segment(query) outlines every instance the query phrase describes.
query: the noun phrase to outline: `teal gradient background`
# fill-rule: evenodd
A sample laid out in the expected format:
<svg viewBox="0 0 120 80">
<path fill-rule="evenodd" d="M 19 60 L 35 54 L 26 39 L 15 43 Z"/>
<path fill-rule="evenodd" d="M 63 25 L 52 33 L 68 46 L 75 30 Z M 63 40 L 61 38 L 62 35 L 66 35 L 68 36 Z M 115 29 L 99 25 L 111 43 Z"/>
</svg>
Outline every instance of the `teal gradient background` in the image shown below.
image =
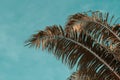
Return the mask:
<svg viewBox="0 0 120 80">
<path fill-rule="evenodd" d="M 120 17 L 120 0 L 0 0 L 0 80 L 66 80 L 67 77 L 71 74 L 73 70 L 69 70 L 67 66 L 61 63 L 63 62 L 56 60 L 56 59 L 53 55 L 49 54 L 46 53 L 48 53 L 47 51 L 43 51 L 40 49 L 37 50 L 33 48 L 24 47 L 24 41 L 28 39 L 29 38 L 31 34 L 35 33 L 40 30 L 45 28 L 45 26 L 51 25 L 55 24 L 64 26 L 65 23 L 68 16 L 75 13 L 80 12 L 91 10 L 99 10 L 105 12 L 110 12 L 112 16 L 113 15 L 116 15 L 116 17 Z"/>
</svg>

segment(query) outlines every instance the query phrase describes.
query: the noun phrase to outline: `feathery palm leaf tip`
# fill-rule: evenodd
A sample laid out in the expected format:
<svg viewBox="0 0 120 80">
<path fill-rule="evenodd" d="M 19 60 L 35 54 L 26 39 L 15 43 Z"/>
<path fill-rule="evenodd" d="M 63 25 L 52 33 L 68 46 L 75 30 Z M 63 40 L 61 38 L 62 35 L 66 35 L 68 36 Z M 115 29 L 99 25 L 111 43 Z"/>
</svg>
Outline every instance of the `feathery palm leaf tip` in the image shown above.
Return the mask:
<svg viewBox="0 0 120 80">
<path fill-rule="evenodd" d="M 47 26 L 45 30 L 40 31 L 32 36 L 26 43 L 31 47 L 33 46 L 37 46 L 35 47 L 38 48 L 41 46 L 42 46 L 42 48 L 47 50 L 53 53 L 54 56 L 58 59 L 62 60 L 62 62 L 66 64 L 71 68 L 73 68 L 76 64 L 77 66 L 77 72 L 76 70 L 77 75 L 77 79 L 73 79 L 73 77 L 70 77 L 69 80 L 120 80 L 120 25 L 113 21 L 114 16 L 113 15 L 110 19 L 109 17 L 109 13 L 102 14 L 104 13 L 97 11 L 94 12 L 90 11 L 89 12 L 79 13 L 72 15 L 69 17 L 64 29 L 63 28 L 63 27 L 59 25 L 60 26 L 55 25 L 51 26 Z"/>
</svg>

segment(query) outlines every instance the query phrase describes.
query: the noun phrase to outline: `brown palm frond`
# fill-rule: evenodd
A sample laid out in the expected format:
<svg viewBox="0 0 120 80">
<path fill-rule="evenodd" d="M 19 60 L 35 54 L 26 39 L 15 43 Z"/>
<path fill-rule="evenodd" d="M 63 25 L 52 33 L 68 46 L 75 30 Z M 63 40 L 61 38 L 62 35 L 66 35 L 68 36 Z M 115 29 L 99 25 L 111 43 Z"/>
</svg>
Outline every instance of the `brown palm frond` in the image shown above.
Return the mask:
<svg viewBox="0 0 120 80">
<path fill-rule="evenodd" d="M 105 14 L 105 17 L 101 15 L 103 15 L 104 14 L 97 12 L 92 12 L 92 15 L 90 16 L 87 14 L 79 13 L 71 16 L 68 21 L 66 27 L 65 25 L 65 29 L 62 28 L 62 26 L 52 25 L 54 26 L 47 26 L 45 30 L 39 32 L 33 35 L 32 36 L 29 40 L 26 41 L 26 45 L 29 45 L 30 47 L 35 46 L 38 48 L 41 46 L 42 46 L 42 48 L 47 50 L 53 53 L 54 56 L 58 59 L 62 60 L 62 62 L 66 64 L 71 68 L 72 68 L 76 65 L 79 72 L 79 77 L 84 80 L 120 80 L 120 31 L 120 27 L 119 25 L 113 26 L 109 26 L 108 22 L 108 18 L 109 14 Z M 87 77 L 83 79 L 83 76 L 85 76 Z M 112 18 L 110 21 L 111 22 Z M 95 76 L 92 75 L 94 74 Z"/>
<path fill-rule="evenodd" d="M 92 13 L 92 16 L 89 16 L 85 14 L 85 15 L 81 13 L 78 13 L 69 17 L 68 21 L 66 25 L 66 30 L 68 33 L 71 29 L 71 27 L 74 28 L 76 27 L 76 25 L 80 27 L 77 27 L 77 31 L 83 30 L 89 34 L 99 43 L 104 46 L 105 46 L 110 50 L 113 52 L 118 52 L 114 55 L 120 60 L 118 56 L 120 53 L 120 39 L 119 34 L 120 36 L 119 32 L 120 32 L 119 30 L 115 31 L 116 30 L 115 28 L 119 29 L 118 28 L 120 27 L 117 25 L 116 26 L 113 30 L 113 26 L 111 26 L 107 23 L 108 19 L 108 15 L 109 15 L 107 12 L 105 19 L 103 19 L 102 13 L 99 13 L 99 15 L 97 11 L 97 13 L 96 12 Z"/>
<path fill-rule="evenodd" d="M 40 31 L 37 33 L 32 35 L 30 39 L 26 41 L 25 40 L 26 46 L 29 45 L 31 46 L 29 47 L 36 46 L 36 48 L 39 48 L 42 42 L 42 47 L 43 49 L 46 44 L 45 43 L 49 41 L 52 41 L 51 37 L 53 37 L 57 35 L 64 35 L 64 31 L 63 31 L 61 26 L 58 27 L 55 25 L 51 26 L 47 26 L 45 30 L 44 31 Z"/>
<path fill-rule="evenodd" d="M 62 59 L 63 63 L 64 63 L 68 64 L 70 68 L 73 68 L 77 63 L 79 70 L 83 70 L 87 68 L 91 69 L 92 71 L 89 72 L 96 71 L 98 71 L 97 69 L 99 69 L 99 71 L 104 73 L 100 73 L 99 76 L 103 75 L 104 76 L 101 77 L 106 78 L 108 75 L 110 80 L 110 78 L 116 79 L 119 79 L 120 77 L 119 78 L 120 71 L 116 69 L 118 69 L 120 65 L 114 62 L 120 62 L 118 61 L 117 61 L 111 53 L 107 52 L 107 50 L 103 47 L 95 42 L 91 37 L 86 35 L 85 32 L 81 31 L 81 32 L 74 31 L 74 30 L 69 33 L 69 37 L 68 35 L 67 37 L 68 33 L 63 30 L 62 27 L 52 26 L 54 27 L 48 27 L 44 30 L 46 31 L 40 31 L 38 34 L 34 35 L 33 36 L 29 41 L 28 39 L 28 44 L 33 45 L 33 46 L 36 45 L 36 47 L 40 47 L 39 46 L 42 41 L 42 47 L 44 48 L 49 50 L 47 51 L 52 51 L 54 54 L 58 59 Z M 104 68 L 100 68 L 103 65 Z M 104 75 L 106 75 L 105 77 Z"/>
</svg>

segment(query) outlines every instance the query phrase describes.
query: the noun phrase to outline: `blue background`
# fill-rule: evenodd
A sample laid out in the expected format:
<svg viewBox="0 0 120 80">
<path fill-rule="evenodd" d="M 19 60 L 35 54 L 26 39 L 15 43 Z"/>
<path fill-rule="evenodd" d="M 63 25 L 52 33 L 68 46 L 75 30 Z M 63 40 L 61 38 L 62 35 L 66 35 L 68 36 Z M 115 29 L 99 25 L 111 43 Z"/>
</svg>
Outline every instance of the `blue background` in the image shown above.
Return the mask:
<svg viewBox="0 0 120 80">
<path fill-rule="evenodd" d="M 66 80 L 66 78 L 75 70 L 69 70 L 67 66 L 61 63 L 63 62 L 56 60 L 56 59 L 53 55 L 49 54 L 46 53 L 48 53 L 47 51 L 43 51 L 40 49 L 37 50 L 33 48 L 24 47 L 24 41 L 28 39 L 29 38 L 31 34 L 36 33 L 37 31 L 45 28 L 45 26 L 56 24 L 60 24 L 64 26 L 65 23 L 68 16 L 75 13 L 80 12 L 91 10 L 99 10 L 105 12 L 110 12 L 112 16 L 113 15 L 116 15 L 116 17 L 120 17 L 120 8 L 119 10 L 120 4 L 120 0 L 0 0 L 0 80 Z"/>
</svg>

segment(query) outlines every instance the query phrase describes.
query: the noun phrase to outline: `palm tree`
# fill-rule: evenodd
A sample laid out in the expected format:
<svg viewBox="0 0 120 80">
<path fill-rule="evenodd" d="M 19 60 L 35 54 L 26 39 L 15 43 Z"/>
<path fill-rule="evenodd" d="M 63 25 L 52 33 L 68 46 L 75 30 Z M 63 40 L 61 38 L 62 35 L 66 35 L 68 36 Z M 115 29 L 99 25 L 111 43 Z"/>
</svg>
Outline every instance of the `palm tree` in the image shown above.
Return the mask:
<svg viewBox="0 0 120 80">
<path fill-rule="evenodd" d="M 31 47 L 41 48 L 40 47 L 41 45 L 43 50 L 45 49 L 52 53 L 58 59 L 62 60 L 63 63 L 68 65 L 71 70 L 75 65 L 76 67 L 76 72 L 75 72 L 67 79 L 70 80 L 120 80 L 120 25 L 116 23 L 118 19 L 114 22 L 113 23 L 114 16 L 110 16 L 112 17 L 110 19 L 109 13 L 103 13 L 99 11 L 95 11 L 95 12 L 90 11 L 88 12 L 79 13 L 69 16 L 69 17 L 64 28 L 63 27 L 59 25 L 47 26 L 45 30 L 42 30 L 37 33 L 32 35 L 32 37 L 28 40 L 26 41 L 26 45 L 28 45 Z"/>
</svg>

